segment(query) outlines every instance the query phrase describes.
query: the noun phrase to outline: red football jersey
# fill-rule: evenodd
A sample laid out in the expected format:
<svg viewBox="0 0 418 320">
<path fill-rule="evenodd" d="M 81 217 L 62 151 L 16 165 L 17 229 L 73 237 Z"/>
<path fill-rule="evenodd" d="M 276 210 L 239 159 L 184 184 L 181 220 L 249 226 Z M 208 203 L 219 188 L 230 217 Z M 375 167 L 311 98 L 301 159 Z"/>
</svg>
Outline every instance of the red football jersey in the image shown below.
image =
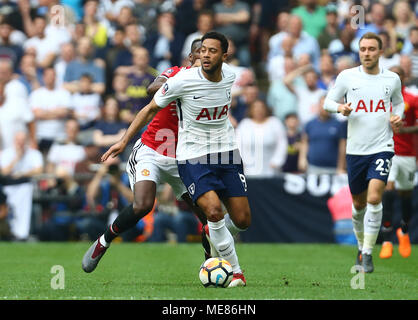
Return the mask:
<svg viewBox="0 0 418 320">
<path fill-rule="evenodd" d="M 418 96 L 415 95 L 405 90 L 403 86 L 402 90 L 405 106 L 403 118 L 403 126 L 415 126 L 418 118 Z M 413 139 L 413 134 L 394 134 L 395 152 L 396 155 L 409 156 L 415 156 L 414 144 Z"/>
<path fill-rule="evenodd" d="M 178 118 L 176 108 L 176 101 L 174 101 L 158 112 L 151 122 L 148 125 L 146 131 L 142 134 L 141 141 L 146 145 L 163 155 L 175 158 L 176 154 L 176 149 L 178 137 Z M 163 76 L 168 78 L 172 77 L 182 70 L 190 68 L 191 67 L 179 67 L 175 66 L 165 70 L 160 76 Z"/>
</svg>

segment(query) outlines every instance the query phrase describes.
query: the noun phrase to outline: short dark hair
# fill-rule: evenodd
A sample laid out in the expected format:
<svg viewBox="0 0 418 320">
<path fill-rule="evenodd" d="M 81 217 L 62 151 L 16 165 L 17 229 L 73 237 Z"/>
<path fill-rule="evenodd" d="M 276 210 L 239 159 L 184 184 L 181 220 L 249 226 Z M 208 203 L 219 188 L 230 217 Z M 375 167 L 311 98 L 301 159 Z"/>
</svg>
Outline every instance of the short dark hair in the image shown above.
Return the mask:
<svg viewBox="0 0 418 320">
<path fill-rule="evenodd" d="M 214 39 L 220 41 L 221 45 L 221 48 L 223 53 L 227 53 L 229 45 L 228 42 L 227 38 L 222 34 L 218 32 L 214 31 L 209 31 L 201 38 L 202 44 L 204 40 L 209 39 Z"/>
<path fill-rule="evenodd" d="M 372 32 L 367 32 L 360 38 L 359 43 L 364 39 L 375 39 L 378 43 L 378 48 L 381 50 L 383 48 L 383 44 L 381 38 L 376 34 Z"/>
<path fill-rule="evenodd" d="M 196 44 L 200 42 L 201 44 L 202 40 L 199 38 L 196 39 L 195 38 L 191 44 L 190 52 L 193 52 L 195 47 L 198 45 Z"/>
</svg>

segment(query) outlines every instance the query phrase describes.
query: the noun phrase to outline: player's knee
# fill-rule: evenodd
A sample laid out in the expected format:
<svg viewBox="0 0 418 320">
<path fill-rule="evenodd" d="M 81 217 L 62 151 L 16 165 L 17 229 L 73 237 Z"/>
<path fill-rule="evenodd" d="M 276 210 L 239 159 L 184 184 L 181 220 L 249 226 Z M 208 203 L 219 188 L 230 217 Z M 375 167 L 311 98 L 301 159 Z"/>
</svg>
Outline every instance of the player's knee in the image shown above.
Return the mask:
<svg viewBox="0 0 418 320">
<path fill-rule="evenodd" d="M 205 209 L 205 213 L 208 221 L 215 222 L 219 221 L 223 219 L 223 213 L 222 208 L 217 206 L 213 206 Z"/>
<path fill-rule="evenodd" d="M 133 207 L 134 214 L 139 216 L 143 216 L 152 211 L 154 204 L 154 200 L 142 199 L 135 199 Z"/>
<path fill-rule="evenodd" d="M 368 197 L 367 201 L 369 204 L 376 205 L 382 202 L 382 198 L 379 194 L 375 193 L 374 194 L 370 194 Z"/>
<path fill-rule="evenodd" d="M 234 224 L 240 229 L 245 230 L 250 226 L 251 222 L 251 215 L 249 211 L 248 213 L 246 213 L 237 218 L 235 222 L 234 220 Z"/>
<path fill-rule="evenodd" d="M 360 211 L 364 209 L 365 209 L 366 205 L 367 207 L 367 202 L 365 201 L 361 201 L 353 199 L 353 205 L 356 211 Z"/>
</svg>

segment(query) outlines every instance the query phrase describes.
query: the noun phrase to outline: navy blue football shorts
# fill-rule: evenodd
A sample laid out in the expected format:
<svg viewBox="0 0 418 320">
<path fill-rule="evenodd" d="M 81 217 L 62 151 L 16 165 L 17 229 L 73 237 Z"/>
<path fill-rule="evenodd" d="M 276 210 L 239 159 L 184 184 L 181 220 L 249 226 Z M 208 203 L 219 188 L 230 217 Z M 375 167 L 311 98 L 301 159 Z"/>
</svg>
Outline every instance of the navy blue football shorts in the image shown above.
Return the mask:
<svg viewBox="0 0 418 320">
<path fill-rule="evenodd" d="M 391 165 L 392 158 L 395 154 L 392 152 L 381 152 L 376 154 L 366 155 L 346 155 L 348 180 L 351 194 L 356 195 L 361 193 L 367 190 L 369 181 L 372 179 L 378 179 L 387 183 L 387 181 Z"/>
<path fill-rule="evenodd" d="M 195 203 L 200 196 L 207 192 L 212 190 L 216 192 L 220 198 L 247 196 L 247 185 L 245 176 L 243 170 L 243 164 L 238 150 L 235 150 L 226 152 L 210 154 L 197 158 L 177 162 L 180 177 L 186 187 L 188 192 L 194 203 Z"/>
</svg>

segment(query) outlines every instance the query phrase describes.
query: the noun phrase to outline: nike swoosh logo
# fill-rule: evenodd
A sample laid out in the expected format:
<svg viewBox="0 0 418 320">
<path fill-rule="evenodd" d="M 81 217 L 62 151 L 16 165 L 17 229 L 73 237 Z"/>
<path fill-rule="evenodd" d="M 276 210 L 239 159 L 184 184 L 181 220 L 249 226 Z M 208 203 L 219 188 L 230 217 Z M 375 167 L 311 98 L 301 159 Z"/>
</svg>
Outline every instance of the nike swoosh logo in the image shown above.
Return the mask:
<svg viewBox="0 0 418 320">
<path fill-rule="evenodd" d="M 358 89 L 361 89 L 359 88 L 352 88 L 353 92 L 354 91 Z"/>
<path fill-rule="evenodd" d="M 193 99 L 199 99 L 203 97 L 204 96 L 197 96 L 199 97 L 193 96 Z"/>
</svg>

